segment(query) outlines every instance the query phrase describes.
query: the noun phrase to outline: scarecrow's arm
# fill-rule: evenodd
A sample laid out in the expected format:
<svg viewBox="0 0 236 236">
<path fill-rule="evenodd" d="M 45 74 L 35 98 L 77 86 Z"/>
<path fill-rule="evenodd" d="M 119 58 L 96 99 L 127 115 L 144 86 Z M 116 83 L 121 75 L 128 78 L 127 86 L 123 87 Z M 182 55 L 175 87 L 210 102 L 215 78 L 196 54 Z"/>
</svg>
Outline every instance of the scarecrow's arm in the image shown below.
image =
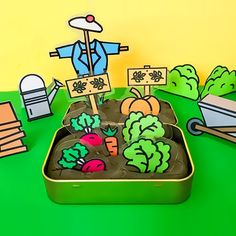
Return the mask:
<svg viewBox="0 0 236 236">
<path fill-rule="evenodd" d="M 59 56 L 57 51 L 51 51 L 53 52 L 49 52 L 50 57 L 58 57 Z"/>
<path fill-rule="evenodd" d="M 51 51 L 53 52 L 49 52 L 50 57 L 58 57 L 59 55 L 57 51 Z M 128 51 L 129 50 L 129 46 L 120 46 L 119 49 L 121 51 Z M 91 50 L 91 54 L 92 53 L 95 51 Z"/>
<path fill-rule="evenodd" d="M 129 46 L 120 46 L 120 51 L 129 51 Z"/>
<path fill-rule="evenodd" d="M 70 58 L 72 57 L 74 45 L 72 44 L 68 45 L 67 45 L 60 47 L 56 48 L 56 51 L 52 52 L 49 53 L 50 57 L 55 57 L 59 56 L 61 58 Z"/>
</svg>

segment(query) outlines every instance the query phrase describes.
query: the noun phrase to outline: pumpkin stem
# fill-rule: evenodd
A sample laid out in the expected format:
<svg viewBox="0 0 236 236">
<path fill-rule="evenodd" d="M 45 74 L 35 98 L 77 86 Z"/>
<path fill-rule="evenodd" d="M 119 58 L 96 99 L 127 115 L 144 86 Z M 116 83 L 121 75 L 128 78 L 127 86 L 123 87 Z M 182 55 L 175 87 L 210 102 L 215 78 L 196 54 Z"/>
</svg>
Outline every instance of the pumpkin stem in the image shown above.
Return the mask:
<svg viewBox="0 0 236 236">
<path fill-rule="evenodd" d="M 140 91 L 133 87 L 130 89 L 130 92 L 134 94 L 137 98 L 142 98 L 142 96 L 140 92 Z"/>
</svg>

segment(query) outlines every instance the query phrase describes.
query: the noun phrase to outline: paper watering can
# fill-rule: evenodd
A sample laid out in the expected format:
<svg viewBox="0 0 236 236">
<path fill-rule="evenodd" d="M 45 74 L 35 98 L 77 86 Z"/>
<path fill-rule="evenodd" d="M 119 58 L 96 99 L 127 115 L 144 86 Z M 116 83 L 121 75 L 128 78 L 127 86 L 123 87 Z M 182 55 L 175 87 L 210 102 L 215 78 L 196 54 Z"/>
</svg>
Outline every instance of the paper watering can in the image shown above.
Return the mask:
<svg viewBox="0 0 236 236">
<path fill-rule="evenodd" d="M 52 115 L 51 109 L 50 106 L 60 87 L 61 87 L 65 86 L 60 82 L 58 80 L 54 79 L 54 83 L 53 81 L 54 86 L 50 92 L 48 96 L 44 81 L 41 77 L 35 74 L 31 74 L 24 77 L 23 77 L 21 81 L 19 86 L 20 88 L 20 92 L 27 114 L 29 122 L 30 121 Z"/>
</svg>

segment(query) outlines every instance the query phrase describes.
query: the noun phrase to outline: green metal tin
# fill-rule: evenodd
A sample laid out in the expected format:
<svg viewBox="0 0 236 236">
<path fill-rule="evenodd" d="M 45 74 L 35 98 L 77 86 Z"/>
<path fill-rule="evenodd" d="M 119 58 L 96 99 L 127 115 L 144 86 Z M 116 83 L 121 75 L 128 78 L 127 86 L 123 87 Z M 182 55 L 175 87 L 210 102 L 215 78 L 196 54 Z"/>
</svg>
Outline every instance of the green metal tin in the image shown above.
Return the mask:
<svg viewBox="0 0 236 236">
<path fill-rule="evenodd" d="M 81 180 L 57 180 L 49 178 L 46 173 L 47 166 L 52 153 L 53 148 L 60 139 L 69 134 L 66 128 L 59 129 L 55 134 L 50 147 L 42 169 L 42 171 L 48 195 L 51 200 L 57 203 L 64 204 L 175 204 L 183 202 L 190 196 L 193 176 L 194 174 L 194 167 L 188 147 L 182 131 L 178 127 L 171 125 L 174 131 L 174 140 L 184 145 L 188 160 L 188 164 L 189 172 L 188 176 L 182 179 L 123 179 Z"/>
</svg>

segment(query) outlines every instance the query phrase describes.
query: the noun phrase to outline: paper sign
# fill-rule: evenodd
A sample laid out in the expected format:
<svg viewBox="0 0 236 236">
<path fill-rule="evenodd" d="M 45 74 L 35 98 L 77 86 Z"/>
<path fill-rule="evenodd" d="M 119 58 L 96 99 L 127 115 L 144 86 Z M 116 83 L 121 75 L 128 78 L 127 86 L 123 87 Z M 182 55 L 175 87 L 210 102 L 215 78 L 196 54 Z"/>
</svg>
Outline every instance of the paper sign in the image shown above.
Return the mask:
<svg viewBox="0 0 236 236">
<path fill-rule="evenodd" d="M 156 85 L 166 85 L 167 83 L 167 68 L 165 67 L 158 67 L 152 68 L 149 66 L 142 68 L 136 68 L 128 69 L 128 85 L 131 86 L 142 86 L 149 85 L 147 86 Z"/>
<path fill-rule="evenodd" d="M 80 78 L 68 80 L 66 82 L 69 93 L 71 98 L 74 98 L 82 96 L 95 94 L 107 92 L 111 91 L 110 83 L 109 79 L 108 74 L 103 74 L 99 75 Z"/>
</svg>

